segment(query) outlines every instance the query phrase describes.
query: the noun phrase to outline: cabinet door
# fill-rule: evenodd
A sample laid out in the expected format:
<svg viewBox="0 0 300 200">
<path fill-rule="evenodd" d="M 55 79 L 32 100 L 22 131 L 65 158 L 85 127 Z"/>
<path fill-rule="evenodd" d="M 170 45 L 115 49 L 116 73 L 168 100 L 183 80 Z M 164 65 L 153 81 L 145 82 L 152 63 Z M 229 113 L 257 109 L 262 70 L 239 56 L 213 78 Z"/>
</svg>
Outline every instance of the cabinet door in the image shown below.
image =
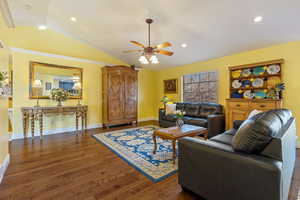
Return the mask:
<svg viewBox="0 0 300 200">
<path fill-rule="evenodd" d="M 137 116 L 137 75 L 135 71 L 134 72 L 130 71 L 124 71 L 123 74 L 124 74 L 125 88 L 125 107 L 124 105 L 125 111 L 124 109 L 125 118 L 128 119 L 136 118 Z"/>
<path fill-rule="evenodd" d="M 248 115 L 248 111 L 247 110 L 235 109 L 231 109 L 229 112 L 229 117 L 228 115 L 229 119 L 228 123 L 229 128 L 233 128 L 233 122 L 236 120 L 243 120 L 247 119 Z"/>
<path fill-rule="evenodd" d="M 120 120 L 124 119 L 124 79 L 120 70 L 115 70 L 108 73 L 108 119 L 111 121 L 116 120 Z"/>
</svg>

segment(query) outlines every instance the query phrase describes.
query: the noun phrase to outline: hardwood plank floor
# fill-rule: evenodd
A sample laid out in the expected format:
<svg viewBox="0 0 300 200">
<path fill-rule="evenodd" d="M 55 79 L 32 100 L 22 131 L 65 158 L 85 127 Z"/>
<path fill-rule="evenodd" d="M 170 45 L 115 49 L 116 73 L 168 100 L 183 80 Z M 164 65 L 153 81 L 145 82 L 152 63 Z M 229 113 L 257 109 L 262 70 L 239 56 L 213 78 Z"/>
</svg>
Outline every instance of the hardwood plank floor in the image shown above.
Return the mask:
<svg viewBox="0 0 300 200">
<path fill-rule="evenodd" d="M 72 200 L 76 199 L 93 200 L 119 199 L 146 200 L 158 199 L 167 200 L 184 200 L 201 199 L 190 193 L 183 192 L 177 182 L 177 174 L 174 175 L 158 183 L 154 183 L 126 163 L 104 146 L 91 137 L 92 134 L 108 131 L 101 129 L 88 130 L 82 135 L 77 136 L 72 133 L 67 133 L 45 136 L 43 142 L 36 138 L 32 143 L 31 139 L 25 140 L 19 140 L 11 142 L 10 149 L 11 162 L 0 187 L 0 200 L 9 199 L 18 200 L 41 199 L 53 199 L 57 200 L 64 199 Z M 299 160 L 300 150 L 298 150 L 296 167 L 290 194 L 289 200 L 296 200 L 300 184 L 300 167 Z M 139 123 L 138 126 L 153 124 L 157 125 L 157 121 Z M 114 130 L 128 128 L 133 126 L 125 126 L 109 129 Z"/>
</svg>

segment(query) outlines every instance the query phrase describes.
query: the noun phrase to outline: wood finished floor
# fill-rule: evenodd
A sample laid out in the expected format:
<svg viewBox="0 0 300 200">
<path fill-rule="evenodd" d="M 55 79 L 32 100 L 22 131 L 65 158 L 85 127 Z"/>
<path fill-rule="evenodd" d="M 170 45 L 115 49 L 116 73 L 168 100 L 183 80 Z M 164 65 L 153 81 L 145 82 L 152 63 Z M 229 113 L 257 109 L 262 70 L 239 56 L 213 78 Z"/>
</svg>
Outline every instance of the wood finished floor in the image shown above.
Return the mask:
<svg viewBox="0 0 300 200">
<path fill-rule="evenodd" d="M 10 146 L 10 151 L 11 161 L 0 188 L 0 200 L 9 199 L 18 200 L 41 199 L 50 199 L 57 200 L 64 199 L 71 200 L 80 199 L 89 200 L 102 199 L 100 200 L 112 199 L 153 200 L 151 199 L 174 200 L 183 200 L 200 199 L 196 196 L 189 193 L 183 192 L 177 182 L 177 174 L 174 175 L 158 183 L 154 183 L 126 163 L 108 149 L 91 137 L 92 134 L 98 133 L 107 131 L 100 129 L 90 130 L 76 138 L 76 134 L 68 133 L 46 136 L 42 142 L 36 137 L 33 143 L 29 140 L 21 140 L 13 141 Z M 296 200 L 297 195 L 300 185 L 300 167 L 299 160 L 300 150 L 298 153 L 296 167 L 290 194 L 289 200 Z M 157 124 L 157 122 L 148 122 L 140 123 L 139 126 L 151 124 Z M 109 130 L 114 130 L 132 127 L 130 126 L 115 128 Z"/>
</svg>

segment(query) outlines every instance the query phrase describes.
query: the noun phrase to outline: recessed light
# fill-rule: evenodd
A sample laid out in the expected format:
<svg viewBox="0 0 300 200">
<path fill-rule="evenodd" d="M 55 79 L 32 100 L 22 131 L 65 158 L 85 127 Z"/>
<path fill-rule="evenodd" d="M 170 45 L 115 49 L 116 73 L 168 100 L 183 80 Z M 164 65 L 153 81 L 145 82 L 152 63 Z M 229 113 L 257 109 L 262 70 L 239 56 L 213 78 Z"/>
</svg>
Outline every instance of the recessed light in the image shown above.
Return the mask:
<svg viewBox="0 0 300 200">
<path fill-rule="evenodd" d="M 254 18 L 254 22 L 257 23 L 262 21 L 263 19 L 263 17 L 262 16 L 258 16 Z"/>
<path fill-rule="evenodd" d="M 70 20 L 73 22 L 77 22 L 77 18 L 73 17 L 70 17 Z"/>
<path fill-rule="evenodd" d="M 38 28 L 40 30 L 46 30 L 47 28 L 47 26 L 43 25 L 39 25 Z"/>
<path fill-rule="evenodd" d="M 188 44 L 185 43 L 181 44 L 182 49 L 183 48 L 186 48 L 188 46 L 186 45 Z"/>
</svg>

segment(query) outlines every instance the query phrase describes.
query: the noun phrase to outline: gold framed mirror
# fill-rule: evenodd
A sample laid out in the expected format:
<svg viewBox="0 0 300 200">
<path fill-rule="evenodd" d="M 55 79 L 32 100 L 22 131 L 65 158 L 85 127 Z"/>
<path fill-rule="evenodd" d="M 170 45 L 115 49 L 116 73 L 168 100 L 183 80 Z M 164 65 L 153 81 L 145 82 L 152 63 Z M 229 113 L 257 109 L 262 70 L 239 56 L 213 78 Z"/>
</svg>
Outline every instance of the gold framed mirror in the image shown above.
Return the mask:
<svg viewBox="0 0 300 200">
<path fill-rule="evenodd" d="M 83 72 L 82 68 L 64 66 L 44 63 L 30 61 L 30 74 L 29 95 L 30 99 L 51 99 L 51 90 L 54 89 L 61 88 L 69 92 L 69 99 L 82 99 L 82 87 L 83 83 L 82 76 Z"/>
</svg>

